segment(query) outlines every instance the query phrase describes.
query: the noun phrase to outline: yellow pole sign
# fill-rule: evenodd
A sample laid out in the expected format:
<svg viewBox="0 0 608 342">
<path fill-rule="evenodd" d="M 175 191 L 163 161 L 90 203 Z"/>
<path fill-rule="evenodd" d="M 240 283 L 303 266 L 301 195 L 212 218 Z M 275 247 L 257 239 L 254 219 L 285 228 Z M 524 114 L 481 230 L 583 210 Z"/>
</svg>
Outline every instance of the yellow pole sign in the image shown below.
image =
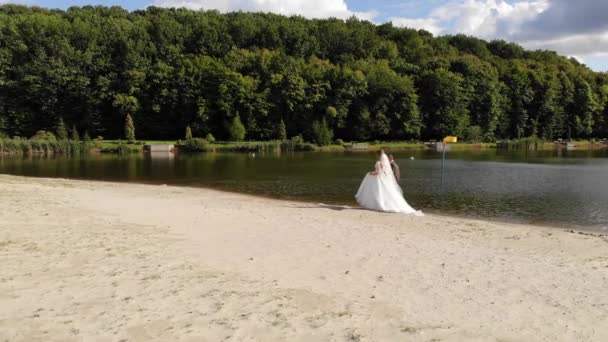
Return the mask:
<svg viewBox="0 0 608 342">
<path fill-rule="evenodd" d="M 443 139 L 443 150 L 441 168 L 441 185 L 443 185 L 443 180 L 445 160 L 445 157 L 448 143 L 456 143 L 457 141 L 457 137 L 455 136 L 448 136 Z"/>
<path fill-rule="evenodd" d="M 459 139 L 455 136 L 448 136 L 443 139 L 444 144 L 445 143 L 457 143 L 457 139 Z"/>
</svg>

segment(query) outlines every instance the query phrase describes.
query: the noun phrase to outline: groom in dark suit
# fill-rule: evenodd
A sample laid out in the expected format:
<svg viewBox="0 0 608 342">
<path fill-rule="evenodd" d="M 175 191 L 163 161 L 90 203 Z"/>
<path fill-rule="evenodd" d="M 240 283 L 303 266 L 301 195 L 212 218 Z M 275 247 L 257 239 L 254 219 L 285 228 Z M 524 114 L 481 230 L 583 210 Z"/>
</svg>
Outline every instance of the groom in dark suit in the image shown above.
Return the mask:
<svg viewBox="0 0 608 342">
<path fill-rule="evenodd" d="M 390 164 L 395 178 L 398 184 L 400 183 L 400 169 L 394 158 L 393 154 L 389 155 Z"/>
</svg>

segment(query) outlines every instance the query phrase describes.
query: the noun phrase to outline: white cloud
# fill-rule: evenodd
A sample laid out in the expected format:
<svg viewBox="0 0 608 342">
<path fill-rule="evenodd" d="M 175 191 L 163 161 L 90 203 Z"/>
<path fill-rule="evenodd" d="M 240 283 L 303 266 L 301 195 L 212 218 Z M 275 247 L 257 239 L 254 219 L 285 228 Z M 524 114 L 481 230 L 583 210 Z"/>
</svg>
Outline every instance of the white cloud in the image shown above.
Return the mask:
<svg viewBox="0 0 608 342">
<path fill-rule="evenodd" d="M 426 27 L 433 27 L 436 33 L 447 34 L 463 33 L 485 38 L 497 38 L 506 35 L 518 34 L 522 24 L 532 19 L 548 7 L 548 0 L 524 1 L 511 4 L 503 0 L 462 0 L 460 1 L 451 1 L 434 9 L 427 18 L 412 19 L 395 17 L 391 18 L 395 25 L 426 29 Z"/>
<path fill-rule="evenodd" d="M 424 18 L 418 19 L 404 18 L 394 17 L 389 19 L 395 26 L 415 28 L 416 29 L 422 29 L 437 35 L 442 33 L 444 29 L 441 25 L 439 21 L 432 18 Z"/>
<path fill-rule="evenodd" d="M 542 49 L 553 50 L 567 56 L 573 56 L 582 61 L 591 56 L 606 56 L 608 62 L 608 23 L 605 18 L 608 2 L 596 0 L 535 0 L 521 1 L 491 0 L 452 0 L 436 8 L 425 18 L 406 18 L 394 17 L 390 20 L 396 25 L 428 30 L 435 34 L 454 34 L 461 33 L 487 39 L 503 39 L 516 42 L 529 49 Z"/>
<path fill-rule="evenodd" d="M 549 40 L 538 40 L 526 41 L 525 44 L 528 48 L 535 49 L 545 49 L 559 51 L 567 51 L 567 54 L 580 56 L 589 55 L 599 55 L 608 54 L 608 32 L 604 33 L 567 36 Z"/>
<path fill-rule="evenodd" d="M 585 61 L 582 57 L 575 55 L 570 55 L 572 56 L 567 56 L 568 58 L 572 58 L 578 61 L 579 63 L 584 64 L 585 62 Z"/>
<path fill-rule="evenodd" d="M 566 35 L 588 34 L 608 32 L 608 22 L 607 18 L 608 8 L 608 1 L 602 0 L 550 0 L 550 6 L 536 17 L 525 25 L 526 36 L 540 39 Z"/>
<path fill-rule="evenodd" d="M 352 16 L 356 16 L 361 19 L 368 20 L 372 20 L 377 14 L 377 12 L 354 12 L 350 10 L 344 0 L 156 0 L 154 5 L 161 7 L 183 7 L 193 9 L 215 9 L 221 12 L 241 11 L 262 12 L 271 12 L 286 15 L 300 15 L 310 18 L 324 18 L 333 17 L 345 19 Z"/>
</svg>

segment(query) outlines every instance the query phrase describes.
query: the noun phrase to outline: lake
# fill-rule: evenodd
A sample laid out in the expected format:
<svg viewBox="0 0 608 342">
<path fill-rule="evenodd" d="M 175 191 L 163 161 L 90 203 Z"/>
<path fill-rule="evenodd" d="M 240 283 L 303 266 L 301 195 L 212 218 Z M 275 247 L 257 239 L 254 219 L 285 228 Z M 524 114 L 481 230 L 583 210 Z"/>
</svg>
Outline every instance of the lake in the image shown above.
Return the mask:
<svg viewBox="0 0 608 342">
<path fill-rule="evenodd" d="M 493 149 L 448 152 L 444 173 L 444 181 L 441 185 L 441 153 L 430 151 L 402 151 L 394 153 L 401 168 L 402 184 L 406 198 L 411 205 L 426 212 L 534 224 L 581 228 L 608 232 L 608 150 L 582 151 L 505 151 Z M 358 186 L 367 171 L 373 170 L 374 153 L 329 153 L 309 152 L 305 153 L 264 153 L 249 154 L 231 153 L 137 155 L 90 155 L 79 157 L 26 157 L 0 156 L 0 173 L 30 176 L 133 182 L 206 187 L 273 197 L 333 204 L 353 205 Z"/>
</svg>

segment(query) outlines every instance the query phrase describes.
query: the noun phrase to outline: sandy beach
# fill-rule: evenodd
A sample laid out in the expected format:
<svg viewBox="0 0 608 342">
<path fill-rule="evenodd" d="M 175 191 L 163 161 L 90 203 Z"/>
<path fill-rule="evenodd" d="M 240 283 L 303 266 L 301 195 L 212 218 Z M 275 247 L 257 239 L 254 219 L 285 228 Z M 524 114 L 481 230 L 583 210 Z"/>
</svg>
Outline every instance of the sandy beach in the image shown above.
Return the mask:
<svg viewBox="0 0 608 342">
<path fill-rule="evenodd" d="M 435 216 L 418 217 L 370 212 L 359 209 L 274 200 L 205 189 L 19 177 L 0 175 L 0 341 L 608 341 L 608 237 L 559 229 Z"/>
</svg>

